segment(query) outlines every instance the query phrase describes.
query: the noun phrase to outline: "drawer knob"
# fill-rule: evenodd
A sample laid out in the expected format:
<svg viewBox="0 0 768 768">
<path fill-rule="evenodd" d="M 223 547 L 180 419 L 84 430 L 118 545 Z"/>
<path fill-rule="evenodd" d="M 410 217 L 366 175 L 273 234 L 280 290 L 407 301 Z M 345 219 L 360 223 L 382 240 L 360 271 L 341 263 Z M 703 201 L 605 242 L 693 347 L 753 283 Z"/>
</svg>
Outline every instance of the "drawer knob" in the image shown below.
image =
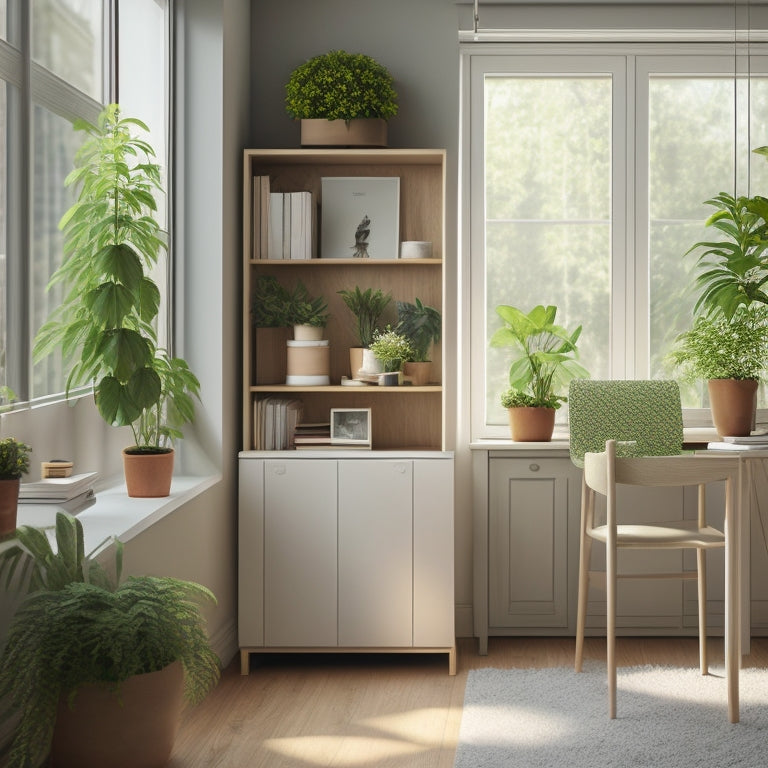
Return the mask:
<svg viewBox="0 0 768 768">
<path fill-rule="evenodd" d="M 529 466 L 529 470 L 533 472 L 538 472 L 540 469 L 540 465 L 536 463 L 531 463 Z"/>
</svg>

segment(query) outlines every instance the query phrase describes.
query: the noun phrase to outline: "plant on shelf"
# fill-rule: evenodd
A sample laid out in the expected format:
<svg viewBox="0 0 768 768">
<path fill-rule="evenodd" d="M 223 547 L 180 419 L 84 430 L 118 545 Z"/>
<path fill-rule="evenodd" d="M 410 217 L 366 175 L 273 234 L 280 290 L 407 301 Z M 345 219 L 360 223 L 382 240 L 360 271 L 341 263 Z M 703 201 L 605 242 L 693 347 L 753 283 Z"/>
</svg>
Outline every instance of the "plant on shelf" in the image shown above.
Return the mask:
<svg viewBox="0 0 768 768">
<path fill-rule="evenodd" d="M 303 146 L 387 146 L 387 120 L 398 113 L 397 95 L 393 87 L 393 78 L 387 69 L 367 55 L 335 50 L 314 57 L 303 63 L 292 72 L 286 86 L 286 110 L 289 116 L 301 121 L 301 142 Z"/>
<path fill-rule="evenodd" d="M 286 110 L 293 119 L 352 120 L 358 118 L 378 118 L 387 119 L 398 114 L 397 95 L 393 87 L 393 79 L 388 70 L 369 56 L 357 53 L 348 53 L 342 50 L 335 50 L 315 56 L 293 70 L 286 86 Z"/>
<path fill-rule="evenodd" d="M 364 292 L 356 285 L 354 289 L 346 289 L 338 291 L 345 305 L 355 317 L 356 325 L 356 334 L 360 348 L 368 348 L 373 340 L 374 334 L 378 330 L 378 323 L 383 313 L 391 301 L 391 294 L 386 294 L 380 289 L 375 290 L 369 287 Z"/>
<path fill-rule="evenodd" d="M 570 380 L 577 377 L 588 378 L 588 372 L 578 361 L 577 342 L 582 330 L 581 325 L 571 332 L 556 324 L 557 307 L 537 305 L 527 313 L 513 306 L 499 305 L 495 310 L 505 324 L 492 335 L 490 343 L 492 347 L 512 347 L 513 355 L 509 370 L 509 389 L 500 395 L 502 407 L 508 408 L 513 439 L 521 441 L 549 441 L 553 432 L 555 411 L 568 399 L 562 393 Z M 543 419 L 543 425 L 534 425 L 530 431 L 517 421 L 528 418 Z M 539 414 L 520 411 L 531 408 L 544 410 Z"/>
<path fill-rule="evenodd" d="M 27 594 L 12 616 L 0 658 L 0 714 L 4 722 L 12 723 L 8 768 L 42 765 L 51 749 L 55 765 L 149 766 L 166 764 L 180 715 L 183 696 L 192 704 L 200 702 L 219 680 L 219 662 L 208 641 L 200 606 L 216 601 L 211 592 L 202 585 L 173 578 L 135 575 L 120 583 L 122 547 L 115 543 L 115 580 L 83 554 L 83 532 L 79 520 L 60 512 L 56 521 L 57 548 L 52 548 L 43 529 L 19 528 L 18 548 L 31 562 Z"/>
<path fill-rule="evenodd" d="M 194 418 L 193 398 L 199 397 L 199 382 L 182 359 L 172 357 L 159 346 L 156 326 L 161 292 L 150 274 L 166 246 L 165 236 L 155 216 L 158 207 L 155 195 L 161 191 L 160 168 L 153 161 L 155 153 L 146 141 L 131 134 L 133 129 L 149 130 L 140 120 L 121 117 L 118 104 L 111 104 L 102 111 L 95 126 L 79 120 L 74 127 L 85 132 L 87 137 L 75 156 L 75 168 L 68 176 L 65 184 L 79 188 L 77 200 L 63 216 L 59 225 L 64 234 L 64 260 L 52 277 L 49 286 L 64 285 L 64 298 L 38 332 L 34 346 L 35 361 L 61 351 L 67 373 L 66 392 L 77 386 L 92 385 L 98 411 L 109 425 L 132 427 L 136 444 L 123 454 L 171 454 L 173 439 L 183 436 L 179 428 Z M 172 458 L 164 460 L 169 488 Z M 163 491 L 139 495 L 168 495 Z M 157 428 L 144 429 L 149 422 Z"/>
<path fill-rule="evenodd" d="M 429 346 L 440 341 L 442 329 L 442 320 L 440 312 L 434 308 L 424 305 L 419 298 L 415 298 L 415 303 L 397 301 L 397 307 L 398 319 L 397 330 L 407 337 L 413 348 L 412 362 L 429 362 Z"/>
<path fill-rule="evenodd" d="M 31 451 L 30 446 L 12 437 L 0 439 L 0 538 L 12 533 L 16 528 L 18 499 L 21 479 L 29 470 L 29 455 Z"/>
<path fill-rule="evenodd" d="M 303 283 L 299 281 L 289 296 L 289 308 L 288 313 L 291 326 L 304 325 L 319 328 L 325 328 L 330 316 L 328 312 L 327 302 L 322 296 L 312 297 Z"/>
<path fill-rule="evenodd" d="M 697 316 L 691 328 L 679 335 L 669 357 L 672 363 L 681 369 L 686 379 L 707 379 L 714 424 L 720 435 L 748 435 L 752 428 L 758 383 L 764 374 L 768 357 L 768 306 L 754 304 L 749 307 L 739 306 L 730 319 L 722 313 L 713 317 Z"/>
<path fill-rule="evenodd" d="M 385 372 L 395 372 L 400 370 L 404 361 L 411 357 L 414 351 L 412 345 L 405 335 L 393 329 L 388 325 L 384 330 L 374 332 L 373 340 L 369 347 L 377 359 L 383 363 Z"/>
<path fill-rule="evenodd" d="M 268 275 L 261 275 L 255 281 L 251 304 L 251 314 L 253 323 L 256 327 L 269 328 L 280 328 L 289 327 L 293 324 L 290 315 L 290 293 L 275 277 Z"/>
</svg>

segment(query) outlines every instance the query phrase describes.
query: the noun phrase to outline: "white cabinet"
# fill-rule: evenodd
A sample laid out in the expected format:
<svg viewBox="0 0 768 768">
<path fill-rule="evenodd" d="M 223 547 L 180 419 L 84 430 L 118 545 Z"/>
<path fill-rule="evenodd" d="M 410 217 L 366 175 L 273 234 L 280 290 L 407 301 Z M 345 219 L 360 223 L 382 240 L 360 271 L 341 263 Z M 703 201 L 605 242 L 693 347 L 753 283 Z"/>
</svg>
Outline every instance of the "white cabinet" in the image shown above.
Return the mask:
<svg viewBox="0 0 768 768">
<path fill-rule="evenodd" d="M 369 452 L 366 458 L 349 458 L 350 452 L 328 452 L 329 458 L 299 456 L 294 452 L 271 453 L 247 452 L 240 453 L 239 608 L 239 641 L 243 674 L 248 672 L 249 653 L 295 649 L 318 651 L 373 650 L 392 652 L 444 652 L 449 654 L 449 671 L 455 674 L 453 515 L 453 456 L 444 452 Z"/>
</svg>

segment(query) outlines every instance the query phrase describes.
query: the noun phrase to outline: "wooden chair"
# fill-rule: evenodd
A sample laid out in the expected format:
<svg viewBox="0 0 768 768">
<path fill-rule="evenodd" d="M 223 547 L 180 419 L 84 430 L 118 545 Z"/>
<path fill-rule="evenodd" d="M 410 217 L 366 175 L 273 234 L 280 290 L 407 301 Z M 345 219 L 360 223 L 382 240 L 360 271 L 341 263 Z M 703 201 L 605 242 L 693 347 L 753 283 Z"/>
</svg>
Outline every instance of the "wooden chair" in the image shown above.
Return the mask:
<svg viewBox="0 0 768 768">
<path fill-rule="evenodd" d="M 667 579 L 697 579 L 700 657 L 701 674 L 708 674 L 706 634 L 706 550 L 726 545 L 724 534 L 706 523 L 706 483 L 724 481 L 726 486 L 726 514 L 732 514 L 738 479 L 738 458 L 682 454 L 682 415 L 678 385 L 668 381 L 597 381 L 579 380 L 572 383 L 569 395 L 572 461 L 584 469 L 580 533 L 580 554 L 575 669 L 581 672 L 588 591 L 597 574 L 590 570 L 591 546 L 595 540 L 606 547 L 606 571 L 600 574 L 606 589 L 607 657 L 610 719 L 616 717 L 616 670 L 615 645 L 617 580 L 642 578 Z M 628 520 L 618 521 L 617 488 L 621 485 L 668 487 L 698 486 L 698 519 L 639 525 Z M 616 565 L 620 549 L 697 549 L 697 570 L 668 573 L 619 573 Z M 605 523 L 596 519 L 596 496 L 605 497 Z M 673 514 L 680 517 L 679 508 Z"/>
</svg>

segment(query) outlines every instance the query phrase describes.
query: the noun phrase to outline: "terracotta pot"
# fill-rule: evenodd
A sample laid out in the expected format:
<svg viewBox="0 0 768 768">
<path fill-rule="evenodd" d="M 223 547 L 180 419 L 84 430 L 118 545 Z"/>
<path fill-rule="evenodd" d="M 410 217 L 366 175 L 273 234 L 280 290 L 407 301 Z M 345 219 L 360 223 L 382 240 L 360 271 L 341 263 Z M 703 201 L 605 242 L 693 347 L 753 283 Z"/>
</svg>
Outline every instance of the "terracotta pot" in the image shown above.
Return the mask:
<svg viewBox="0 0 768 768">
<path fill-rule="evenodd" d="M 517 407 L 508 409 L 512 440 L 519 442 L 551 442 L 555 421 L 555 409 L 543 407 Z"/>
<path fill-rule="evenodd" d="M 350 369 L 350 374 L 352 378 L 356 378 L 360 369 L 362 368 L 363 354 L 363 347 L 352 347 L 349 349 Z"/>
<path fill-rule="evenodd" d="M 174 461 L 174 450 L 157 454 L 136 454 L 128 453 L 126 448 L 123 452 L 123 462 L 128 496 L 137 498 L 152 497 L 164 497 L 169 496 L 172 478 Z"/>
<path fill-rule="evenodd" d="M 118 692 L 113 691 L 109 684 L 88 684 L 79 688 L 70 708 L 64 695 L 59 702 L 52 744 L 52 767 L 60 768 L 160 768 L 168 763 L 178 729 L 183 703 L 184 674 L 181 662 L 176 661 L 160 671 L 131 677 L 121 685 Z"/>
<path fill-rule="evenodd" d="M 380 118 L 361 118 L 351 120 L 301 119 L 301 145 L 307 147 L 387 147 L 387 122 Z"/>
<path fill-rule="evenodd" d="M 429 384 L 430 380 L 432 363 L 429 361 L 425 362 L 406 362 L 404 365 L 404 374 L 406 378 L 409 378 L 414 386 L 424 386 Z"/>
<path fill-rule="evenodd" d="M 14 532 L 17 526 L 17 513 L 19 490 L 21 481 L 17 478 L 0 480 L 0 538 Z"/>
<path fill-rule="evenodd" d="M 709 379 L 708 388 L 713 421 L 719 436 L 748 436 L 754 427 L 756 408 L 758 381 L 749 379 L 745 380 L 731 379 Z"/>
</svg>

